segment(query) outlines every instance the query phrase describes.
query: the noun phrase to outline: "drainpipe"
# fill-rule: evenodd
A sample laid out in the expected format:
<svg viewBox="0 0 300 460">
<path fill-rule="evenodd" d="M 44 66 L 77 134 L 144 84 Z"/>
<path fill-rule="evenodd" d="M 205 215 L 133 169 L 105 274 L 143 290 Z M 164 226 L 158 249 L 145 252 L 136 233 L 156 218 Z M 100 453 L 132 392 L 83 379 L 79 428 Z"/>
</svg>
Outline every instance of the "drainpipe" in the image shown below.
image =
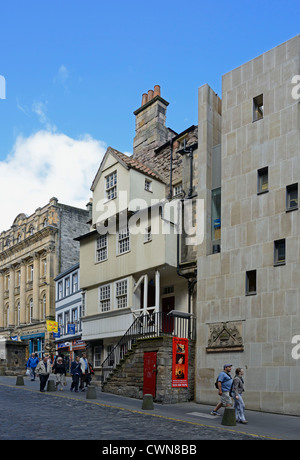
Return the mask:
<svg viewBox="0 0 300 460">
<path fill-rule="evenodd" d="M 173 195 L 172 182 L 172 177 L 173 159 L 173 138 L 171 138 L 170 141 L 170 189 L 168 198 L 171 200 Z"/>
</svg>

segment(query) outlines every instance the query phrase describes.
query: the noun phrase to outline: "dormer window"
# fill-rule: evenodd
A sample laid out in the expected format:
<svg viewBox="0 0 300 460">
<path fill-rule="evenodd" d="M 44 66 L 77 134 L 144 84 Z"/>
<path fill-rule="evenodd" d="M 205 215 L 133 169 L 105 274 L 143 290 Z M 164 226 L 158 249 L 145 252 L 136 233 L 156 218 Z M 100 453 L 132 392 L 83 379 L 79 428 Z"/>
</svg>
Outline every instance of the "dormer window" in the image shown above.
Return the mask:
<svg viewBox="0 0 300 460">
<path fill-rule="evenodd" d="M 106 177 L 105 189 L 106 193 L 106 198 L 109 200 L 113 199 L 117 197 L 117 171 L 114 171 L 114 172 Z"/>
</svg>

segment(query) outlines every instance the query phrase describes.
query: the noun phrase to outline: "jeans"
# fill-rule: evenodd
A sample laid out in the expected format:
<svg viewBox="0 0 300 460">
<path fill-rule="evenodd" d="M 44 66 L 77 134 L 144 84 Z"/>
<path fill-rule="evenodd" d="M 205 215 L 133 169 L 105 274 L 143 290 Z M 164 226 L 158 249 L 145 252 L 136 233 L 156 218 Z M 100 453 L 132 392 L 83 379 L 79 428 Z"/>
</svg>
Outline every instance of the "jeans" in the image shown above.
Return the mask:
<svg viewBox="0 0 300 460">
<path fill-rule="evenodd" d="M 35 380 L 35 368 L 30 368 L 30 374 L 31 380 Z"/>
<path fill-rule="evenodd" d="M 245 415 L 244 411 L 245 409 L 245 405 L 241 394 L 238 394 L 238 399 L 236 399 L 236 395 L 234 393 L 234 403 L 236 418 L 236 422 L 245 421 Z"/>
</svg>

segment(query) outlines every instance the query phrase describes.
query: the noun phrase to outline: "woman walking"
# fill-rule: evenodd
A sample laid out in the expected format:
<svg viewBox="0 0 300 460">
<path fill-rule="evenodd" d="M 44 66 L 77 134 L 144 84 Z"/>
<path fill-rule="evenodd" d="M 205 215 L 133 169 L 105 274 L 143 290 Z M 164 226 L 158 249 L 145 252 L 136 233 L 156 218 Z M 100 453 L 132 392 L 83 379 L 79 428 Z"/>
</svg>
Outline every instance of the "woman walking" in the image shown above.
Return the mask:
<svg viewBox="0 0 300 460">
<path fill-rule="evenodd" d="M 236 415 L 236 421 L 243 424 L 247 424 L 248 423 L 246 419 L 245 418 L 245 405 L 242 396 L 242 394 L 244 390 L 244 382 L 243 378 L 244 372 L 242 368 L 237 368 L 235 372 L 235 377 L 234 377 L 232 390 L 234 402 L 235 411 Z"/>
<path fill-rule="evenodd" d="M 58 357 L 55 362 L 55 363 L 53 367 L 53 371 L 56 375 L 56 389 L 60 386 L 61 386 L 60 391 L 63 391 L 63 387 L 66 383 L 66 367 L 63 361 L 63 359 L 62 357 Z"/>
</svg>

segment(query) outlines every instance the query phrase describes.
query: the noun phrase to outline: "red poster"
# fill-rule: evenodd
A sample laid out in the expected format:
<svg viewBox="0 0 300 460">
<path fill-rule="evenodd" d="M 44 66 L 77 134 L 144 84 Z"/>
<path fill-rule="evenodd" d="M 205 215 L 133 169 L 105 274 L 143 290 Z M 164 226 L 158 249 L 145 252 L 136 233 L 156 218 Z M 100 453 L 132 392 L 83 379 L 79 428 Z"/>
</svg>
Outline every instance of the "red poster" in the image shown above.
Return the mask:
<svg viewBox="0 0 300 460">
<path fill-rule="evenodd" d="M 183 338 L 179 338 L 173 337 L 173 354 L 172 377 L 172 387 L 188 387 L 188 339 Z"/>
</svg>

